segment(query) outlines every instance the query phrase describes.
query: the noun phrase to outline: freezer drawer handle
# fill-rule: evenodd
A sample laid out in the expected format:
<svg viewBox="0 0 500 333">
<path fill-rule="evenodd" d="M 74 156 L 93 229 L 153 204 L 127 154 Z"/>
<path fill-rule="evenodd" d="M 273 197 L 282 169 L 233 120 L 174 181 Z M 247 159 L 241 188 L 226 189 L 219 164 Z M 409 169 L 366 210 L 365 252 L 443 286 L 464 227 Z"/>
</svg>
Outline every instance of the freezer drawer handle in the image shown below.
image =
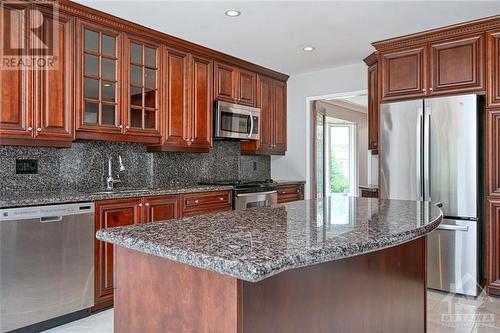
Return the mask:
<svg viewBox="0 0 500 333">
<path fill-rule="evenodd" d="M 43 216 L 45 217 L 40 217 L 40 221 L 41 223 L 56 222 L 62 221 L 63 217 L 61 216 Z"/>
<path fill-rule="evenodd" d="M 439 225 L 437 228 L 437 229 L 442 230 L 459 231 L 464 231 L 464 232 L 468 231 L 468 226 L 464 226 L 450 225 Z"/>
</svg>

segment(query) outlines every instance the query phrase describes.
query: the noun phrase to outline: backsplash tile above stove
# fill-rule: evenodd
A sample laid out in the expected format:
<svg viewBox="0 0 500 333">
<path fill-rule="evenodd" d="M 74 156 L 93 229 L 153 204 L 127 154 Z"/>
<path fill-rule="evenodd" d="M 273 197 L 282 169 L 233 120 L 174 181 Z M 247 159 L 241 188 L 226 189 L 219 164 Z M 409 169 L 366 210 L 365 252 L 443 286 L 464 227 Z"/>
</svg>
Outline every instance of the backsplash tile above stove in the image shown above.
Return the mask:
<svg viewBox="0 0 500 333">
<path fill-rule="evenodd" d="M 71 189 L 85 191 L 104 190 L 108 169 L 108 158 L 113 157 L 113 175 L 118 172 L 118 155 L 122 156 L 126 171 L 119 173 L 123 183 L 116 185 L 122 187 L 159 187 L 180 184 L 194 184 L 201 181 L 212 180 L 244 179 L 257 180 L 270 178 L 270 158 L 266 156 L 241 156 L 239 141 L 215 141 L 213 149 L 208 153 L 148 153 L 144 144 L 132 143 L 97 141 L 76 141 L 70 149 L 0 146 L 0 193 L 23 192 L 56 191 L 62 189 Z M 38 174 L 16 174 L 16 159 L 38 159 Z"/>
</svg>

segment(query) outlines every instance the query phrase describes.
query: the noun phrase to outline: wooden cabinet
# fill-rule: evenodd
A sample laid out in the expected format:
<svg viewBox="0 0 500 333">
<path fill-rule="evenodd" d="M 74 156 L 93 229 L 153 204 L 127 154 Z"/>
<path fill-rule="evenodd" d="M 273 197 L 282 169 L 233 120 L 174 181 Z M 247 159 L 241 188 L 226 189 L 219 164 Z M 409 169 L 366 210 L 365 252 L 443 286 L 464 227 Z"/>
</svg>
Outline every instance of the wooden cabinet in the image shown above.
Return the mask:
<svg viewBox="0 0 500 333">
<path fill-rule="evenodd" d="M 106 228 L 169 220 L 187 216 L 199 215 L 210 212 L 224 211 L 232 209 L 231 191 L 217 191 L 213 192 L 192 193 L 181 195 L 170 195 L 135 198 L 96 201 L 95 226 L 95 231 Z M 113 306 L 113 245 L 108 243 L 95 240 L 95 305 L 92 311 L 99 311 Z"/>
<path fill-rule="evenodd" d="M 487 187 L 488 195 L 493 196 L 500 196 L 500 109 L 487 109 L 487 154 L 488 176 L 487 174 L 488 183 Z"/>
<path fill-rule="evenodd" d="M 484 35 L 479 35 L 455 40 L 431 44 L 430 65 L 431 72 L 430 81 L 429 94 L 433 95 L 468 92 L 484 90 Z"/>
<path fill-rule="evenodd" d="M 378 151 L 379 118 L 379 111 L 380 107 L 379 96 L 378 71 L 378 64 L 376 52 L 371 55 L 364 59 L 365 62 L 368 66 L 368 149 L 374 151 Z"/>
<path fill-rule="evenodd" d="M 256 106 L 257 77 L 257 73 L 238 68 L 238 67 L 222 63 L 215 62 L 214 67 L 214 72 L 215 78 L 214 82 L 215 98 L 220 100 L 251 106 Z"/>
<path fill-rule="evenodd" d="M 487 34 L 487 93 L 487 106 L 500 107 L 500 30 L 496 30 Z"/>
<path fill-rule="evenodd" d="M 296 183 L 298 184 L 293 184 L 279 185 L 279 183 L 277 188 L 278 194 L 278 203 L 285 203 L 294 201 L 303 200 L 304 198 L 304 184 L 302 183 Z"/>
<path fill-rule="evenodd" d="M 190 216 L 199 215 L 211 212 L 224 211 L 232 209 L 232 203 L 231 190 L 225 191 L 220 191 L 197 193 L 184 194 L 182 197 L 183 216 Z"/>
<path fill-rule="evenodd" d="M 74 42 L 73 18 L 60 13 L 56 19 L 51 11 L 43 7 L 35 7 L 42 16 L 44 23 L 36 36 L 26 32 L 31 30 L 27 27 L 36 25 L 35 16 L 30 16 L 28 12 L 28 6 L 12 7 L 6 5 L 2 7 L 3 13 L 10 24 L 5 25 L 3 33 L 3 40 L 13 39 L 10 45 L 18 45 L 48 43 L 50 49 L 29 50 L 29 54 L 25 54 L 28 48 L 5 49 L 5 59 L 27 55 L 45 57 L 47 66 L 33 70 L 22 67 L 3 68 L 0 72 L 0 144 L 66 147 L 71 146 L 74 136 L 73 116 L 74 112 L 73 101 L 73 68 L 74 64 L 71 46 Z"/>
<path fill-rule="evenodd" d="M 127 35 L 125 39 L 125 58 L 127 62 L 124 83 L 124 87 L 126 99 L 123 104 L 124 104 L 125 115 L 124 119 L 125 129 L 124 133 L 128 135 L 134 135 L 154 137 L 160 137 L 160 112 L 162 104 L 160 89 L 162 85 L 161 54 L 161 50 L 160 45 L 152 41 L 142 38 Z"/>
<path fill-rule="evenodd" d="M 160 135 L 159 129 L 161 97 L 160 54 L 159 45 L 149 40 L 124 34 L 123 32 L 81 20 L 78 24 L 77 65 L 77 104 L 78 108 L 76 137 L 82 139 L 125 141 L 130 141 L 150 143 L 158 143 Z"/>
<path fill-rule="evenodd" d="M 276 80 L 263 76 L 259 75 L 257 89 L 257 105 L 261 110 L 261 122 L 260 126 L 261 134 L 260 140 L 254 141 L 245 141 L 241 143 L 241 149 L 242 153 L 247 154 L 274 155 L 284 155 L 287 148 L 287 105 L 286 82 Z"/>
<path fill-rule="evenodd" d="M 380 61 L 382 96 L 382 101 L 416 98 L 429 96 L 473 92 L 481 92 L 485 90 L 484 76 L 485 66 L 485 50 L 484 35 L 467 36 L 445 41 L 439 41 L 413 48 L 395 51 L 389 51 L 381 53 Z"/>
<path fill-rule="evenodd" d="M 382 98 L 385 101 L 403 98 L 413 98 L 424 97 L 427 93 L 426 73 L 427 67 L 427 62 L 425 61 L 427 54 L 427 48 L 423 46 L 401 51 L 382 53 L 381 57 L 380 68 L 381 72 Z"/>
<path fill-rule="evenodd" d="M 490 200 L 488 202 L 488 217 L 489 221 L 487 229 L 487 293 L 500 296 L 500 199 Z"/>
<path fill-rule="evenodd" d="M 213 98 L 212 89 L 213 73 L 212 69 L 213 65 L 210 59 L 180 51 L 164 48 L 164 65 L 166 72 L 163 76 L 167 78 L 167 92 L 165 97 L 166 103 L 162 131 L 162 144 L 149 146 L 148 151 L 175 151 L 198 152 L 208 152 L 212 145 L 212 118 Z"/>
<path fill-rule="evenodd" d="M 138 198 L 127 199 L 109 200 L 96 202 L 96 231 L 101 229 L 136 224 L 142 222 L 142 210 L 141 206 L 142 200 Z M 95 243 L 95 304 L 94 309 L 95 311 L 112 306 L 113 302 L 113 246 L 114 245 L 96 240 Z"/>
<path fill-rule="evenodd" d="M 143 222 L 154 222 L 168 220 L 177 218 L 181 217 L 182 212 L 181 207 L 181 201 L 179 195 L 167 195 L 169 196 L 149 197 L 143 198 Z"/>
</svg>

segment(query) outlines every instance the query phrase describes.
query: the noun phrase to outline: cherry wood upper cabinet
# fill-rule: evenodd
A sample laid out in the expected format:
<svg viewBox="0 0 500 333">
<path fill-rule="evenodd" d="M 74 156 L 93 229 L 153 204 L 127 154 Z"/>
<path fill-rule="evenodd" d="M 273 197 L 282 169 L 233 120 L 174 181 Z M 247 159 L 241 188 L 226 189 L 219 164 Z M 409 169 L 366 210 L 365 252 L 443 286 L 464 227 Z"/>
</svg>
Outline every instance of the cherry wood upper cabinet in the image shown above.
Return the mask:
<svg viewBox="0 0 500 333">
<path fill-rule="evenodd" d="M 214 65 L 215 79 L 214 83 L 215 89 L 215 99 L 231 102 L 236 102 L 237 98 L 238 90 L 238 72 L 236 67 L 224 64 L 215 61 Z"/>
<path fill-rule="evenodd" d="M 488 180 L 488 196 L 496 196 L 500 197 L 500 109 L 487 109 L 487 131 L 488 145 L 487 143 L 488 150 L 487 154 L 488 174 L 487 178 Z"/>
<path fill-rule="evenodd" d="M 479 35 L 445 42 L 431 44 L 430 66 L 431 72 L 429 93 L 432 95 L 456 93 L 484 90 L 484 35 Z"/>
<path fill-rule="evenodd" d="M 190 139 L 191 143 L 190 148 L 194 149 L 209 150 L 212 146 L 212 125 L 213 103 L 212 85 L 213 79 L 213 64 L 211 60 L 200 56 L 193 55 L 191 58 L 191 71 L 190 75 L 191 89 L 191 114 Z"/>
<path fill-rule="evenodd" d="M 275 136 L 273 146 L 273 154 L 280 155 L 284 155 L 287 149 L 287 87 L 285 82 L 274 80 L 273 88 L 274 100 L 274 112 L 273 131 Z"/>
<path fill-rule="evenodd" d="M 255 72 L 247 71 L 231 65 L 215 62 L 214 66 L 215 78 L 214 84 L 215 90 L 215 99 L 251 106 L 256 106 L 257 84 L 257 75 Z"/>
<path fill-rule="evenodd" d="M 12 68 L 3 68 L 0 72 L 0 144 L 36 146 L 70 147 L 74 136 L 73 116 L 74 112 L 73 101 L 73 54 L 71 50 L 74 41 L 73 18 L 60 13 L 56 19 L 51 11 L 43 7 L 36 7 L 42 18 L 43 23 L 36 36 L 27 33 L 34 26 L 38 26 L 40 22 L 33 22 L 38 16 L 30 15 L 31 5 L 10 6 L 6 3 L 1 10 L 4 14 L 2 43 L 7 43 L 3 49 L 6 56 L 20 56 L 27 55 L 44 57 L 48 58 L 47 67 L 32 70 L 24 67 Z M 44 42 L 46 47 L 31 48 Z M 10 49 L 12 44 L 19 47 Z"/>
<path fill-rule="evenodd" d="M 126 66 L 126 77 L 124 81 L 126 101 L 124 101 L 125 117 L 125 134 L 159 137 L 160 133 L 159 126 L 160 122 L 161 96 L 160 90 L 162 79 L 161 72 L 161 49 L 159 44 L 142 38 L 126 35 L 125 42 L 125 58 L 128 65 Z"/>
<path fill-rule="evenodd" d="M 107 200 L 96 202 L 96 231 L 101 229 L 129 225 L 140 223 L 142 219 L 142 202 L 140 198 L 134 198 L 130 199 Z M 113 303 L 113 245 L 101 241 L 95 240 L 95 304 L 94 309 L 97 310 L 111 306 Z"/>
<path fill-rule="evenodd" d="M 149 197 L 143 198 L 143 222 L 154 222 L 168 220 L 177 218 L 181 217 L 182 210 L 181 207 L 181 199 L 179 195 L 169 195 L 167 196 L 153 197 Z"/>
<path fill-rule="evenodd" d="M 381 73 L 382 95 L 382 100 L 385 101 L 403 98 L 416 98 L 425 96 L 427 92 L 426 81 L 426 62 L 427 50 L 425 46 L 401 51 L 382 53 L 380 67 Z"/>
<path fill-rule="evenodd" d="M 256 105 L 257 76 L 256 73 L 240 69 L 238 72 L 238 87 L 237 91 L 238 95 L 237 103 L 252 106 Z"/>
<path fill-rule="evenodd" d="M 379 122 L 379 105 L 378 96 L 378 64 L 376 63 L 368 68 L 368 150 L 378 150 L 378 144 Z"/>
<path fill-rule="evenodd" d="M 497 107 L 500 106 L 500 30 L 496 30 L 487 34 L 487 71 L 488 75 L 487 84 L 487 106 L 493 106 Z"/>
<path fill-rule="evenodd" d="M 287 147 L 287 133 L 286 129 L 287 123 L 286 82 L 275 80 L 268 77 L 259 75 L 257 87 L 257 105 L 261 110 L 260 126 L 261 132 L 260 140 L 243 141 L 240 145 L 242 154 L 261 155 L 281 155 L 285 154 Z"/>
<path fill-rule="evenodd" d="M 90 139 L 104 138 L 101 134 L 121 134 L 123 130 L 123 117 L 122 113 L 123 105 L 121 96 L 122 76 L 122 68 L 123 36 L 118 31 L 103 27 L 89 22 L 79 21 L 77 27 L 77 85 L 77 138 Z"/>
</svg>

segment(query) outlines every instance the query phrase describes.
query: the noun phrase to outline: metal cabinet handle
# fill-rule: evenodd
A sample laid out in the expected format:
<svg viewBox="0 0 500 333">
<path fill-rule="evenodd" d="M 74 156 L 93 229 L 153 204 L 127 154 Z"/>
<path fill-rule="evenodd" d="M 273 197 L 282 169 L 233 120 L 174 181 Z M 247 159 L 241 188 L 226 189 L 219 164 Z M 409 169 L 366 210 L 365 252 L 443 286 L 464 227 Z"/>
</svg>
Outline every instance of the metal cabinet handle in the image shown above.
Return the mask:
<svg viewBox="0 0 500 333">
<path fill-rule="evenodd" d="M 195 141 L 192 137 L 190 141 L 193 143 Z"/>
<path fill-rule="evenodd" d="M 422 89 L 422 92 L 426 92 L 426 89 Z"/>
<path fill-rule="evenodd" d="M 29 127 L 28 126 L 27 131 L 31 131 L 34 129 L 31 127 Z"/>
<path fill-rule="evenodd" d="M 220 201 L 224 201 L 224 197 L 220 197 L 219 199 Z"/>
<path fill-rule="evenodd" d="M 127 129 L 129 129 L 131 127 L 127 125 L 126 128 Z"/>
<path fill-rule="evenodd" d="M 121 129 L 123 128 L 123 125 L 121 125 L 117 126 Z"/>
<path fill-rule="evenodd" d="M 42 128 L 37 128 L 37 132 L 42 132 Z"/>
<path fill-rule="evenodd" d="M 196 200 L 194 201 L 196 205 L 197 204 L 199 203 L 199 200 Z"/>
<path fill-rule="evenodd" d="M 145 203 L 145 206 L 148 207 L 151 205 L 149 203 Z"/>
<path fill-rule="evenodd" d="M 434 91 L 433 90 L 432 86 L 431 88 L 429 88 L 430 91 Z"/>
<path fill-rule="evenodd" d="M 138 206 L 141 207 L 143 206 L 141 202 Z"/>
</svg>

